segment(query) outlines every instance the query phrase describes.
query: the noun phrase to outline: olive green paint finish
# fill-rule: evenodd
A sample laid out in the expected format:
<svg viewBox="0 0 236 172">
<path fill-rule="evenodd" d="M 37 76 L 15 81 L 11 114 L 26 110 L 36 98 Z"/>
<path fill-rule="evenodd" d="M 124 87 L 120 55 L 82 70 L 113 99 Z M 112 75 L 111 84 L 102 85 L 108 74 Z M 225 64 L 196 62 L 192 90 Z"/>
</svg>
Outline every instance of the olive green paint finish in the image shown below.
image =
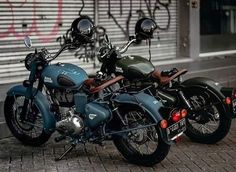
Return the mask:
<svg viewBox="0 0 236 172">
<path fill-rule="evenodd" d="M 144 58 L 140 56 L 139 56 L 129 55 L 131 56 L 126 56 L 121 59 L 117 61 L 116 66 L 116 67 L 118 71 L 121 69 L 122 69 L 123 73 L 124 76 L 129 79 L 138 79 L 147 78 L 149 74 L 153 72 L 155 69 L 155 68 L 151 62 Z"/>
</svg>

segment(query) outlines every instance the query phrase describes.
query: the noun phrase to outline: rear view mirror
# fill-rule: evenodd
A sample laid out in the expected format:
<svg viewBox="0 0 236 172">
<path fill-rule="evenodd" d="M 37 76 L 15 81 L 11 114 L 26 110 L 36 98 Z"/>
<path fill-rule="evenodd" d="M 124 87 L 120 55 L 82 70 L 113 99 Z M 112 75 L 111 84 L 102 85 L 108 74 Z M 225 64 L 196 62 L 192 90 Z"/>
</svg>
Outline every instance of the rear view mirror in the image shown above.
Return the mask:
<svg viewBox="0 0 236 172">
<path fill-rule="evenodd" d="M 29 36 L 25 36 L 24 41 L 24 43 L 27 48 L 31 48 L 32 46 L 32 42 Z"/>
<path fill-rule="evenodd" d="M 110 43 L 110 39 L 109 39 L 107 34 L 104 35 L 104 39 L 109 45 Z"/>
<path fill-rule="evenodd" d="M 112 48 L 111 42 L 107 34 L 104 35 L 104 40 L 106 44 L 107 44 L 109 48 Z"/>
</svg>

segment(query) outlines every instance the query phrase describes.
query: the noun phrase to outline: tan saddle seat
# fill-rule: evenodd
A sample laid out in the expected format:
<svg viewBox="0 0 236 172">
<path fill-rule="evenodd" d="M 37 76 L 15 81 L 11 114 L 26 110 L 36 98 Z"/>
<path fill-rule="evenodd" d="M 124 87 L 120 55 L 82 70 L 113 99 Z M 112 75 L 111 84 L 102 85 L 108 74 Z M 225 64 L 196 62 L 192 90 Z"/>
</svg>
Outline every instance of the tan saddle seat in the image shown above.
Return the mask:
<svg viewBox="0 0 236 172">
<path fill-rule="evenodd" d="M 158 82 L 162 85 L 165 85 L 169 83 L 176 78 L 186 73 L 187 71 L 187 69 L 184 69 L 180 70 L 173 75 L 171 76 L 163 76 L 161 75 L 161 71 L 158 70 L 158 69 L 154 69 L 156 70 L 152 73 L 152 77 L 158 80 L 160 81 Z"/>
<path fill-rule="evenodd" d="M 95 82 L 93 78 L 88 79 L 83 83 L 86 85 L 90 87 L 90 89 L 89 89 L 91 93 L 96 93 L 113 84 L 125 78 L 122 76 L 118 76 L 109 80 L 107 80 L 102 83 L 100 84 L 102 85 L 98 85 L 98 86 L 94 84 Z"/>
</svg>

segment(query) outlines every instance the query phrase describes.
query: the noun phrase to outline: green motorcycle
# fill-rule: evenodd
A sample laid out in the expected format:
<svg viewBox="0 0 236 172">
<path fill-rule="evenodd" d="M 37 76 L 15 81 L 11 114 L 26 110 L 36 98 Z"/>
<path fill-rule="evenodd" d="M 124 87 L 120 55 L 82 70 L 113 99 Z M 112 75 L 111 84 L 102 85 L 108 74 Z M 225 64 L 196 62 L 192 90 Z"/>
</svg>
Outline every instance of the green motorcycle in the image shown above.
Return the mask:
<svg viewBox="0 0 236 172">
<path fill-rule="evenodd" d="M 100 71 L 106 75 L 112 76 L 113 75 L 122 75 L 127 79 L 121 83 L 128 91 L 140 90 L 149 86 L 153 95 L 167 107 L 175 107 L 187 109 L 188 113 L 186 121 L 187 125 L 187 129 L 185 133 L 191 140 L 201 143 L 212 144 L 221 140 L 228 134 L 231 124 L 231 119 L 236 116 L 236 96 L 234 89 L 221 87 L 218 83 L 208 78 L 198 77 L 189 79 L 182 82 L 182 77 L 187 71 L 186 69 L 180 70 L 174 69 L 166 71 L 160 71 L 154 67 L 151 61 L 136 55 L 122 56 L 122 54 L 126 52 L 129 46 L 142 40 L 150 40 L 156 27 L 156 23 L 152 19 L 146 18 L 142 18 L 136 23 L 135 30 L 135 36 L 131 37 L 127 44 L 120 48 L 113 46 L 110 41 L 107 35 L 105 35 L 104 44 L 98 51 L 98 60 L 102 63 Z"/>
</svg>

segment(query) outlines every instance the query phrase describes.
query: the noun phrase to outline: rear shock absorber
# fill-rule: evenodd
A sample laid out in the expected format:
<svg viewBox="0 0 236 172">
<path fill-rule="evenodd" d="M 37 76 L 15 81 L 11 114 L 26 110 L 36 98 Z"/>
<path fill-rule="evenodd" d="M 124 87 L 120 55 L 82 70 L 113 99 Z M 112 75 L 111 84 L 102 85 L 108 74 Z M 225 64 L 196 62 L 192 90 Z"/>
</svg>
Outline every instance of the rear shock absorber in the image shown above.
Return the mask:
<svg viewBox="0 0 236 172">
<path fill-rule="evenodd" d="M 173 104 L 172 105 L 176 103 L 176 98 L 172 96 L 171 95 L 159 90 L 157 90 L 156 95 L 156 96 L 162 98 L 160 99 L 166 100 L 169 104 Z"/>
<path fill-rule="evenodd" d="M 180 90 L 178 93 L 180 96 L 180 97 L 186 105 L 190 110 L 194 110 L 193 109 L 190 103 L 186 98 L 184 95 L 183 91 Z"/>
</svg>

